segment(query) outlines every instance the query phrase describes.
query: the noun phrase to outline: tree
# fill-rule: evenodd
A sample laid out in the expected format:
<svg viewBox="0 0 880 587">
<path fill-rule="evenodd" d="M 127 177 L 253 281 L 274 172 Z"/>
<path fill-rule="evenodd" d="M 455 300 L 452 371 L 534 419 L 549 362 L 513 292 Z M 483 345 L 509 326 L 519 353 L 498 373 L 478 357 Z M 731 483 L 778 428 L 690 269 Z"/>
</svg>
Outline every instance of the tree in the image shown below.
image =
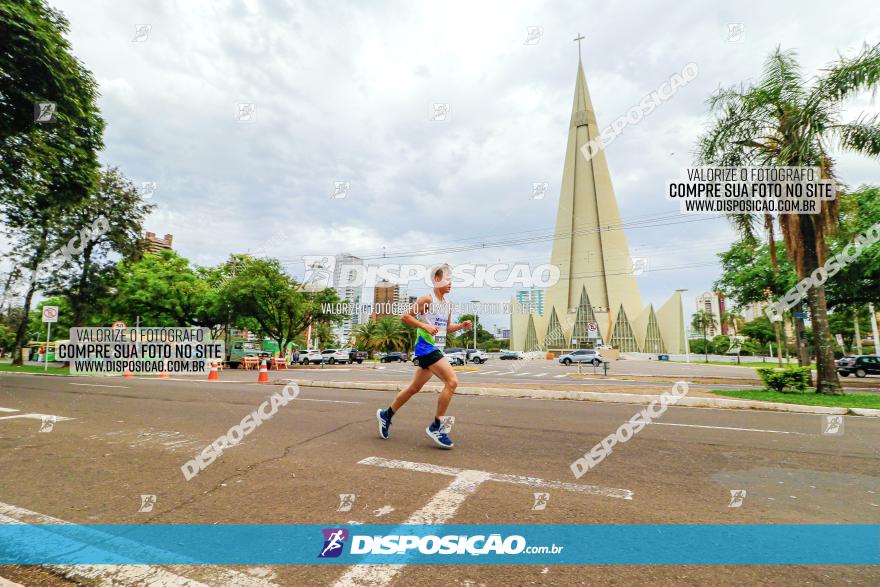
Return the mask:
<svg viewBox="0 0 880 587">
<path fill-rule="evenodd" d="M 188 260 L 169 250 L 164 250 L 156 254 L 148 254 L 137 260 L 125 259 L 118 264 L 118 276 L 115 282 L 109 307 L 110 315 L 108 319 L 121 319 L 133 323 L 138 315 L 142 318 L 142 322 L 155 326 L 192 326 L 211 327 L 224 321 L 219 311 L 218 291 L 210 286 L 204 278 L 191 268 Z"/>
<path fill-rule="evenodd" d="M 0 212 L 3 216 L 5 232 L 12 242 L 15 253 L 13 260 L 20 275 L 28 280 L 22 300 L 23 318 L 16 326 L 15 363 L 22 364 L 21 349 L 26 336 L 27 317 L 34 294 L 40 287 L 39 269 L 61 245 L 60 237 L 63 227 L 59 222 L 65 211 L 83 199 L 95 183 L 98 166 L 97 152 L 101 149 L 104 125 L 97 108 L 97 85 L 92 75 L 75 58 L 65 37 L 69 29 L 67 20 L 41 0 L 21 0 L 0 3 L 0 104 L 0 153 Z M 42 118 L 49 110 L 38 110 L 40 121 L 34 114 L 40 103 L 55 103 L 53 117 Z"/>
<path fill-rule="evenodd" d="M 339 301 L 337 293 L 329 288 L 314 293 L 304 291 L 299 283 L 283 272 L 277 259 L 256 259 L 244 257 L 235 275 L 225 283 L 220 294 L 230 305 L 236 315 L 251 317 L 258 323 L 261 333 L 277 342 L 282 350 L 310 325 L 313 325 L 313 336 L 326 326 L 323 341 L 332 341 L 332 335 L 328 335 L 329 325 L 340 322 L 345 316 L 332 313 L 331 306 Z"/>
<path fill-rule="evenodd" d="M 48 282 L 47 291 L 50 295 L 64 295 L 69 299 L 72 313 L 71 321 L 74 326 L 83 326 L 90 317 L 109 296 L 109 288 L 117 266 L 109 257 L 112 253 L 131 259 L 137 259 L 141 253 L 139 245 L 145 217 L 155 207 L 144 203 L 134 185 L 115 168 L 109 168 L 101 172 L 98 184 L 80 204 L 70 210 L 64 225 L 70 227 L 70 242 L 82 251 L 73 255 L 53 275 Z M 107 230 L 93 230 L 87 238 L 81 229 L 93 227 L 99 224 Z"/>
<path fill-rule="evenodd" d="M 717 326 L 717 322 L 713 314 L 704 310 L 698 310 L 693 316 L 691 325 L 693 329 L 703 334 L 703 349 L 705 357 L 705 362 L 708 362 L 708 346 L 707 336 L 708 330 Z"/>
<path fill-rule="evenodd" d="M 745 324 L 742 330 L 743 335 L 757 342 L 762 348 L 766 348 L 767 343 L 774 339 L 774 329 L 769 319 L 763 316 L 761 316 Z"/>
<path fill-rule="evenodd" d="M 387 352 L 392 351 L 406 351 L 410 346 L 410 342 L 409 332 L 415 330 L 405 325 L 398 316 L 387 316 L 377 320 L 373 337 L 374 344 L 377 349 Z"/>
<path fill-rule="evenodd" d="M 710 109 L 718 115 L 712 126 L 699 142 L 698 161 L 702 164 L 737 166 L 748 165 L 819 166 L 823 180 L 836 178 L 829 150 L 833 147 L 875 157 L 880 156 L 880 127 L 877 116 L 862 115 L 849 122 L 839 121 L 844 101 L 867 89 L 875 89 L 880 83 L 880 45 L 865 46 L 854 59 L 841 58 L 827 67 L 810 83 L 803 79 L 794 52 L 777 49 L 767 60 L 762 78 L 753 86 L 719 90 L 710 100 Z M 835 230 L 838 219 L 838 201 L 821 201 L 819 214 L 779 214 L 778 219 L 788 252 L 801 279 L 808 277 L 824 263 L 828 252 L 827 238 Z M 817 357 L 817 393 L 842 394 L 834 360 L 834 344 L 828 324 L 827 307 L 824 286 L 809 288 L 807 297 L 811 313 Z M 737 227 L 744 233 L 748 216 Z"/>
</svg>

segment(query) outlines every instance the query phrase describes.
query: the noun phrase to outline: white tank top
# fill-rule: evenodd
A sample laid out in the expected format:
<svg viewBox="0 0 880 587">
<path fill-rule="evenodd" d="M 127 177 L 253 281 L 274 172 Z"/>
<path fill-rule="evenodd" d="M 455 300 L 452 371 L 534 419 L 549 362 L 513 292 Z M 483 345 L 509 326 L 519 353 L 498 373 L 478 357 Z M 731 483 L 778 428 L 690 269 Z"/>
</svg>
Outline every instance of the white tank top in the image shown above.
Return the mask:
<svg viewBox="0 0 880 587">
<path fill-rule="evenodd" d="M 437 301 L 432 292 L 431 297 L 431 303 L 423 314 L 416 314 L 417 320 L 426 324 L 433 325 L 438 327 L 438 332 L 433 335 L 421 328 L 417 329 L 415 352 L 417 356 L 422 356 L 434 350 L 443 350 L 445 346 L 448 322 L 450 313 L 449 308 L 449 302 L 441 303 Z"/>
</svg>

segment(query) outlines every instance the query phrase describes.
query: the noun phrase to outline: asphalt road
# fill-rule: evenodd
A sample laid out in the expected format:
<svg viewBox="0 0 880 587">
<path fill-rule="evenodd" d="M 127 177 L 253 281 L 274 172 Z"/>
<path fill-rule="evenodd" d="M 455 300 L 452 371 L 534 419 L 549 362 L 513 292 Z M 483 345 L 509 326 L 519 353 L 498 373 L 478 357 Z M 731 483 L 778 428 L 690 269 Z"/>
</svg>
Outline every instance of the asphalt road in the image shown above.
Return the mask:
<svg viewBox="0 0 880 587">
<path fill-rule="evenodd" d="M 845 417 L 842 435 L 822 435 L 823 417 L 816 415 L 674 407 L 577 481 L 568 465 L 635 413 L 637 406 L 586 402 L 459 396 L 452 403 L 454 451 L 438 451 L 423 434 L 437 397 L 430 393 L 418 395 L 395 417 L 391 440 L 377 437 L 374 410 L 391 402 L 391 392 L 304 388 L 298 398 L 190 481 L 185 481 L 179 467 L 280 387 L 230 382 L 240 374 L 226 371 L 223 383 L 183 380 L 36 377 L 0 373 L 0 521 L 46 521 L 45 516 L 76 523 L 402 523 L 449 484 L 449 478 L 429 472 L 358 463 L 370 457 L 599 486 L 610 490 L 605 495 L 551 488 L 546 510 L 534 510 L 534 486 L 486 481 L 449 514 L 448 523 L 880 523 L 880 419 Z M 545 567 L 476 565 L 456 567 L 404 567 L 376 584 L 405 585 L 723 585 L 877 585 L 880 581 L 878 567 L 658 566 Z M 273 566 L 269 567 L 166 567 L 173 584 L 185 577 L 211 585 L 335 585 L 348 571 L 340 567 Z M 40 570 L 0 567 L 0 575 L 24 584 L 65 584 L 64 580 Z M 352 510 L 339 513 L 340 493 L 356 495 Z M 40 432 L 42 414 L 59 416 L 50 432 Z M 152 512 L 139 512 L 144 494 L 157 496 Z M 732 489 L 748 492 L 740 507 L 730 507 Z M 632 500 L 616 498 L 611 490 L 631 490 Z M 135 584 L 122 573 L 116 584 Z"/>
</svg>

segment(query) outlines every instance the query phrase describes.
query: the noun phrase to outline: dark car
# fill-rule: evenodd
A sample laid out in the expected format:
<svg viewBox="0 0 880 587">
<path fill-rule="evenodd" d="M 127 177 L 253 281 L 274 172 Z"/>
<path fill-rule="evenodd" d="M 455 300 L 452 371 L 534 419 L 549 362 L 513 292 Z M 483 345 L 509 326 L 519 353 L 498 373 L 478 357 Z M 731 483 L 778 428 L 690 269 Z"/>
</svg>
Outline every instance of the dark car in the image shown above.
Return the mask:
<svg viewBox="0 0 880 587">
<path fill-rule="evenodd" d="M 406 354 L 401 352 L 390 352 L 381 358 L 381 363 L 400 362 L 407 362 L 408 358 Z"/>
<path fill-rule="evenodd" d="M 349 349 L 349 363 L 352 364 L 356 362 L 359 364 L 361 364 L 366 360 L 368 355 L 367 352 L 354 349 Z"/>
<path fill-rule="evenodd" d="M 845 357 L 837 361 L 837 369 L 839 374 L 844 377 L 854 374 L 861 378 L 867 375 L 880 375 L 880 357 L 874 356 L 857 356 L 853 357 Z"/>
<path fill-rule="evenodd" d="M 519 360 L 523 358 L 522 353 L 515 351 L 506 351 L 501 354 L 499 358 L 501 360 Z"/>
</svg>

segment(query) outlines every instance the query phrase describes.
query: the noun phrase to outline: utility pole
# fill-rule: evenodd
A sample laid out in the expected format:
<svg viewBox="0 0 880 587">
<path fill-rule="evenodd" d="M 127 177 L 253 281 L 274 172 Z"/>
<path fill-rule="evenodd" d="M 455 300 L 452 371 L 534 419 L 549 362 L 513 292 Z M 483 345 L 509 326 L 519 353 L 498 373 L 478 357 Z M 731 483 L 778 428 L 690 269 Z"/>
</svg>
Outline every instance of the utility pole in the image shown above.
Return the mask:
<svg viewBox="0 0 880 587">
<path fill-rule="evenodd" d="M 874 309 L 873 303 L 869 303 L 868 306 L 871 320 L 873 339 L 875 351 L 875 356 L 880 356 L 880 336 L 878 336 L 878 328 L 876 316 Z"/>
</svg>

